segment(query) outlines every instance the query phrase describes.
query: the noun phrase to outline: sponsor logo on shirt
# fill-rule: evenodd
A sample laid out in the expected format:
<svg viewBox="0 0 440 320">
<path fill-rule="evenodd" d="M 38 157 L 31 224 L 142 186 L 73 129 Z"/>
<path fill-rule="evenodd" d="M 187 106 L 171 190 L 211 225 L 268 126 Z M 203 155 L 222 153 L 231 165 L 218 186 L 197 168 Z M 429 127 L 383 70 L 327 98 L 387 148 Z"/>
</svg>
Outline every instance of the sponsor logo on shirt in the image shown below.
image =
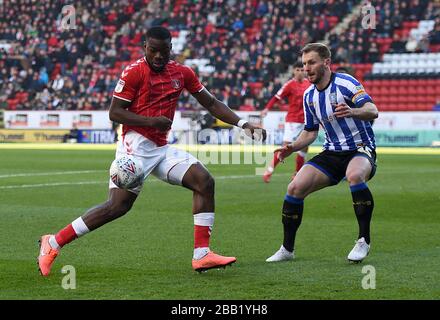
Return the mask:
<svg viewBox="0 0 440 320">
<path fill-rule="evenodd" d="M 123 89 L 125 85 L 125 81 L 124 81 L 120 79 L 119 80 L 115 88 L 115 92 L 118 93 L 122 92 Z"/>
<path fill-rule="evenodd" d="M 330 104 L 333 106 L 331 107 L 335 107 L 338 103 L 337 99 L 337 95 L 335 91 L 334 93 L 330 93 L 329 97 L 330 101 Z"/>
</svg>

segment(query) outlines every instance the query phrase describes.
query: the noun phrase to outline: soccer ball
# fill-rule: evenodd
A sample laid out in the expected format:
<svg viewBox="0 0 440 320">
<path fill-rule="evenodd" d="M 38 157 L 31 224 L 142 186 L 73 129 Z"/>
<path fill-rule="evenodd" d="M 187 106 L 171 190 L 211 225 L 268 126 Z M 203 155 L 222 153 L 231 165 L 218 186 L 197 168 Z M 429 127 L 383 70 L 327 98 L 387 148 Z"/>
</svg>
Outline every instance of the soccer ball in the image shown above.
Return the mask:
<svg viewBox="0 0 440 320">
<path fill-rule="evenodd" d="M 142 185 L 144 178 L 142 166 L 141 162 L 132 156 L 128 155 L 115 159 L 112 163 L 110 169 L 110 177 L 113 183 L 120 188 L 125 189 L 132 189 Z"/>
</svg>

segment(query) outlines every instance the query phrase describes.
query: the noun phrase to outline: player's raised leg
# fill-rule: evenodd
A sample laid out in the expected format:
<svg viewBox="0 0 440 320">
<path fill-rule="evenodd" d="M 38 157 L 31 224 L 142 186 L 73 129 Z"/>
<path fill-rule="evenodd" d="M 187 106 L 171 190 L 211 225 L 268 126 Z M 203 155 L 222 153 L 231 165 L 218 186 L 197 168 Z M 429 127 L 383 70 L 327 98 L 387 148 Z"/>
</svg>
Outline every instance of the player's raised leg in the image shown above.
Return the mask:
<svg viewBox="0 0 440 320">
<path fill-rule="evenodd" d="M 109 192 L 109 197 L 107 201 L 97 206 L 90 209 L 82 216 L 78 218 L 55 234 L 43 235 L 40 240 L 40 253 L 38 257 L 38 264 L 40 272 L 43 276 L 49 275 L 53 263 L 59 252 L 62 247 L 76 239 L 96 229 L 105 224 L 122 216 L 130 210 L 137 197 L 136 194 L 122 189 L 112 188 Z"/>
<path fill-rule="evenodd" d="M 331 184 L 330 178 L 325 174 L 313 166 L 305 164 L 288 186 L 287 193 L 283 202 L 282 217 L 282 221 L 284 234 L 283 243 L 278 251 L 266 260 L 268 262 L 275 262 L 291 260 L 294 258 L 294 245 L 297 231 L 302 221 L 303 210 L 304 206 L 304 200 L 306 196 L 313 192 L 323 188 Z"/>
<path fill-rule="evenodd" d="M 209 243 L 214 221 L 214 216 L 215 202 L 214 198 L 215 188 L 215 183 L 213 178 L 203 165 L 199 163 L 194 163 L 186 172 L 182 180 L 182 185 L 187 188 L 193 191 L 193 206 L 194 228 L 194 251 L 192 263 L 193 269 L 197 271 L 202 271 L 214 268 L 224 267 L 230 265 L 236 261 L 236 257 L 227 257 L 216 254 L 209 249 Z"/>
<path fill-rule="evenodd" d="M 358 240 L 356 242 L 354 247 L 348 255 L 348 260 L 355 262 L 360 262 L 368 255 L 370 248 L 370 226 L 374 204 L 373 197 L 368 187 L 366 182 L 370 176 L 372 169 L 372 165 L 369 158 L 362 156 L 355 156 L 350 162 L 346 171 L 346 178 L 349 183 L 353 201 L 353 205 L 359 228 Z"/>
</svg>

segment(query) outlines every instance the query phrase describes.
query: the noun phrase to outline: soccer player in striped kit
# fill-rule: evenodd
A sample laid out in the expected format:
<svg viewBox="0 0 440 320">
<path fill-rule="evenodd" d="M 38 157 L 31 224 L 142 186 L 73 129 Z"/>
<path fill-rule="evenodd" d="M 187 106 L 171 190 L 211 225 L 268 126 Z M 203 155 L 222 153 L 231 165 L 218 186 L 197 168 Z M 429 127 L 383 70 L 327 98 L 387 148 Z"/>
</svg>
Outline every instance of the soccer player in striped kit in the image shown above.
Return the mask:
<svg viewBox="0 0 440 320">
<path fill-rule="evenodd" d="M 284 231 L 284 239 L 281 248 L 265 261 L 270 262 L 285 261 L 294 259 L 294 246 L 296 234 L 302 220 L 304 200 L 309 194 L 326 187 L 338 184 L 345 177 L 348 181 L 353 201 L 353 205 L 359 228 L 359 234 L 354 247 L 348 255 L 348 261 L 360 262 L 368 255 L 370 248 L 370 223 L 374 206 L 373 198 L 366 182 L 374 176 L 376 169 L 375 139 L 371 124 L 372 120 L 378 117 L 378 111 L 370 96 L 366 93 L 362 85 L 352 76 L 341 73 L 332 73 L 330 69 L 331 53 L 326 45 L 319 43 L 311 43 L 302 48 L 302 61 L 309 80 L 312 84 L 304 93 L 303 101 L 305 117 L 305 128 L 295 142 L 276 150 L 279 154 L 281 161 L 293 153 L 310 145 L 317 137 L 320 126 L 325 132 L 325 141 L 322 152 L 308 161 L 297 174 L 288 186 L 282 209 L 282 220 Z"/>
</svg>

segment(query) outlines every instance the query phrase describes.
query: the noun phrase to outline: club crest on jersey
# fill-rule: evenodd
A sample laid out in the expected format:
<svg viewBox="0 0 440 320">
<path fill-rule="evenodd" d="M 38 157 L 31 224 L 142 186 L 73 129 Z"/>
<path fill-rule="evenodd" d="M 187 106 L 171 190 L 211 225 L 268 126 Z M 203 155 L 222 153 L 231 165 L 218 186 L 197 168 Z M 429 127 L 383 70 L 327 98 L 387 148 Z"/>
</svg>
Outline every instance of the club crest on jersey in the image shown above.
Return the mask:
<svg viewBox="0 0 440 320">
<path fill-rule="evenodd" d="M 180 80 L 176 79 L 172 79 L 171 82 L 172 87 L 177 90 L 181 88 L 181 84 Z"/>
<path fill-rule="evenodd" d="M 331 105 L 333 106 L 337 105 L 338 101 L 337 100 L 337 96 L 336 92 L 331 92 L 333 93 L 330 93 L 329 97 Z"/>
<path fill-rule="evenodd" d="M 124 81 L 120 79 L 119 80 L 115 88 L 115 92 L 118 93 L 122 92 L 123 89 L 125 85 L 125 81 Z"/>
</svg>

